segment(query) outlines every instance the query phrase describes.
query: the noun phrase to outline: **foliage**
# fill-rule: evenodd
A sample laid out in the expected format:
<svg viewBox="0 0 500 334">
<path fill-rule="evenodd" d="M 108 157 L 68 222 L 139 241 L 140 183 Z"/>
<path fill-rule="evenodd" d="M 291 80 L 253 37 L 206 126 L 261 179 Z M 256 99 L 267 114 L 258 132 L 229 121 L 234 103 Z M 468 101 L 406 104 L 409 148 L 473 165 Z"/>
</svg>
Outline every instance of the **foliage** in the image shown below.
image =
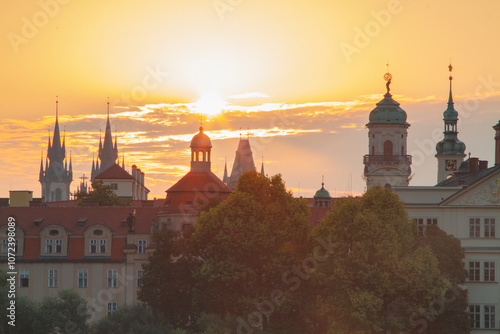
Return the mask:
<svg viewBox="0 0 500 334">
<path fill-rule="evenodd" d="M 464 267 L 464 260 L 465 256 L 464 251 L 459 240 L 443 231 L 436 226 L 428 225 L 424 235 L 420 237 L 419 243 L 422 245 L 427 245 L 432 249 L 438 260 L 440 270 L 449 282 L 450 286 L 446 292 L 442 297 L 441 302 L 435 307 L 439 311 L 435 318 L 428 319 L 425 333 L 432 334 L 466 334 L 470 332 L 469 315 L 467 311 L 468 303 L 468 292 L 460 286 L 466 281 L 467 276 L 467 272 Z"/>
<path fill-rule="evenodd" d="M 141 334 L 155 334 L 176 333 L 180 334 L 182 332 L 175 332 L 172 328 L 161 315 L 153 313 L 150 308 L 143 304 L 134 304 L 136 305 L 124 306 L 119 308 L 112 314 L 107 317 L 100 320 L 93 325 L 92 332 L 94 334 L 111 334 L 118 333 Z"/>
<path fill-rule="evenodd" d="M 194 257 L 190 257 L 185 250 L 185 239 L 181 238 L 180 233 L 169 229 L 163 229 L 161 230 L 156 230 L 153 235 L 153 242 L 157 245 L 155 251 L 149 259 L 149 263 L 143 265 L 145 271 L 143 277 L 143 286 L 139 291 L 138 295 L 139 299 L 148 303 L 154 311 L 161 313 L 176 327 L 188 327 L 195 316 L 197 308 L 193 300 L 193 286 L 195 285 L 194 272 L 197 267 L 199 262 Z"/>
<path fill-rule="evenodd" d="M 75 194 L 75 198 L 79 201 L 79 205 L 84 205 L 84 201 L 95 201 L 99 203 L 99 206 L 130 206 L 131 202 L 131 199 L 125 199 L 118 197 L 112 189 L 111 185 L 104 185 L 103 180 L 94 180 L 92 183 L 92 189 L 88 193 L 81 191 Z"/>
<path fill-rule="evenodd" d="M 290 317 L 282 316 L 291 313 L 294 307 L 298 308 L 299 304 L 295 300 L 283 297 L 280 305 L 271 302 L 270 297 L 273 291 L 281 289 L 283 285 L 282 278 L 283 273 L 299 263 L 306 256 L 308 249 L 308 210 L 304 201 L 294 198 L 286 189 L 281 177 L 277 175 L 269 178 L 253 171 L 245 173 L 239 179 L 236 191 L 230 195 L 228 199 L 209 211 L 201 213 L 189 244 L 192 254 L 202 259 L 202 263 L 196 273 L 195 297 L 201 309 L 223 316 L 229 313 L 243 318 L 257 327 L 266 328 L 272 323 L 285 319 L 290 321 Z M 266 311 L 261 310 L 267 304 Z M 249 320 L 252 314 L 257 315 Z"/>
<path fill-rule="evenodd" d="M 315 230 L 313 234 L 316 238 L 328 236 L 334 245 L 327 260 L 320 263 L 313 277 L 319 293 L 315 301 L 319 312 L 326 318 L 324 323 L 329 333 L 353 333 L 396 332 L 415 329 L 415 317 L 434 315 L 433 309 L 429 309 L 428 305 L 435 300 L 439 300 L 441 293 L 446 289 L 446 279 L 440 272 L 436 258 L 429 247 L 415 247 L 415 227 L 408 223 L 408 218 L 403 204 L 394 193 L 387 189 L 379 187 L 373 187 L 362 198 L 350 198 L 337 202 L 335 206 Z"/>
<path fill-rule="evenodd" d="M 26 333 L 37 334 L 68 333 L 88 333 L 87 321 L 90 316 L 87 310 L 81 307 L 85 304 L 85 300 L 72 290 L 61 290 L 57 296 L 53 297 L 46 297 L 40 302 L 36 302 L 24 297 L 15 297 L 16 315 L 15 327 L 8 325 L 9 318 L 3 316 L 0 322 L 0 332 L 8 334 Z M 6 273 L 0 270 L 0 307 L 5 310 L 9 305 L 7 280 L 8 276 Z"/>
</svg>

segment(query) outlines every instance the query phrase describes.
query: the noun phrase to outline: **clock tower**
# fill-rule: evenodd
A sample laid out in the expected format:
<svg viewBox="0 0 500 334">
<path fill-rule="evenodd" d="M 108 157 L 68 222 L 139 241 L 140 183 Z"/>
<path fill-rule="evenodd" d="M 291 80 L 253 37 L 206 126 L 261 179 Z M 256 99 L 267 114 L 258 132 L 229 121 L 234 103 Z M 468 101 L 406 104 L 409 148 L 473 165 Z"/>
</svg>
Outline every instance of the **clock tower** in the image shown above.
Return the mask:
<svg viewBox="0 0 500 334">
<path fill-rule="evenodd" d="M 458 170 L 466 154 L 464 153 L 466 148 L 465 144 L 459 140 L 457 136 L 458 132 L 457 129 L 458 113 L 454 108 L 454 104 L 452 96 L 452 83 L 453 77 L 451 76 L 452 68 L 450 63 L 449 68 L 450 74 L 449 78 L 450 82 L 450 89 L 449 93 L 448 108 L 443 112 L 444 130 L 444 137 L 436 146 L 436 154 L 435 156 L 438 160 L 438 171 L 437 182 L 440 183 Z"/>
</svg>

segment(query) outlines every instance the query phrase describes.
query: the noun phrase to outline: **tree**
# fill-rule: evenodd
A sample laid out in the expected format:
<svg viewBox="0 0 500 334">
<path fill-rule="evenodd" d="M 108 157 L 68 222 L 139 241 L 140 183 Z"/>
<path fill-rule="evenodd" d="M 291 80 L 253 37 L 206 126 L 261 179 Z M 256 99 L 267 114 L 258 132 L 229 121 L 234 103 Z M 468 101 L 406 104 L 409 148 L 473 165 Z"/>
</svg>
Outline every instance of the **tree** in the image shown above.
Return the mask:
<svg viewBox="0 0 500 334">
<path fill-rule="evenodd" d="M 82 191 L 75 194 L 75 198 L 79 201 L 79 205 L 83 205 L 85 201 L 97 201 L 99 204 L 99 206 L 129 206 L 131 203 L 131 199 L 123 199 L 116 195 L 112 189 L 111 185 L 104 185 L 102 180 L 96 180 L 92 182 L 92 190 L 87 193 Z"/>
<path fill-rule="evenodd" d="M 463 249 L 459 240 L 433 225 L 428 225 L 424 234 L 419 237 L 419 244 L 423 246 L 427 245 L 432 249 L 438 261 L 440 271 L 445 276 L 449 283 L 449 288 L 442 297 L 438 314 L 433 318 L 427 319 L 427 327 L 425 333 L 432 334 L 466 334 L 470 332 L 469 315 L 467 311 L 468 303 L 468 291 L 460 287 L 465 283 L 468 274 L 464 267 L 464 262 L 465 254 Z"/>
<path fill-rule="evenodd" d="M 166 321 L 161 315 L 153 312 L 150 308 L 143 304 L 134 304 L 136 305 L 124 306 L 121 307 L 112 314 L 100 320 L 93 325 L 92 334 L 111 334 L 118 333 L 141 334 L 172 334 L 177 333 Z"/>
<path fill-rule="evenodd" d="M 4 316 L 0 322 L 0 332 L 8 334 L 28 333 L 35 334 L 70 333 L 88 333 L 87 320 L 91 317 L 85 307 L 85 300 L 72 290 L 61 290 L 57 296 L 53 297 L 46 297 L 40 302 L 36 302 L 24 297 L 16 297 L 15 301 L 16 311 L 16 318 L 15 327 L 7 324 L 10 319 Z M 5 310 L 10 302 L 7 295 L 8 290 L 6 273 L 0 270 L 0 307 Z"/>
<path fill-rule="evenodd" d="M 335 206 L 313 232 L 313 238 L 328 237 L 332 245 L 326 259 L 320 263 L 313 275 L 317 297 L 312 304 L 324 318 L 322 325 L 328 333 L 398 333 L 405 330 L 420 330 L 424 325 L 417 321 L 422 317 L 433 317 L 436 313 L 434 302 L 440 300 L 442 292 L 446 290 L 446 277 L 439 272 L 438 261 L 429 246 L 417 247 L 415 241 L 415 225 L 409 224 L 405 208 L 396 195 L 386 188 L 374 187 L 359 198 L 348 198 L 337 202 Z"/>
<path fill-rule="evenodd" d="M 306 257 L 308 250 L 308 209 L 304 200 L 294 198 L 286 189 L 280 175 L 269 178 L 253 171 L 244 173 L 239 179 L 236 190 L 227 199 L 216 207 L 201 213 L 189 242 L 191 254 L 201 259 L 201 264 L 195 274 L 197 282 L 195 289 L 195 297 L 200 309 L 224 317 L 228 314 L 238 317 L 239 327 L 248 330 L 275 327 L 274 332 L 281 330 L 294 333 L 290 327 L 296 320 L 296 312 L 300 307 L 300 302 L 295 299 L 298 295 L 291 294 L 288 288 L 283 281 L 283 274 L 299 264 Z"/>
<path fill-rule="evenodd" d="M 76 332 L 85 333 L 88 331 L 87 321 L 90 319 L 90 315 L 87 309 L 86 302 L 79 294 L 72 290 L 60 290 L 57 296 L 49 297 L 45 297 L 39 305 L 39 315 L 45 324 L 49 324 L 51 328 L 51 331 L 46 333 L 78 333 Z"/>
<path fill-rule="evenodd" d="M 143 286 L 139 291 L 138 295 L 139 299 L 145 302 L 151 307 L 153 311 L 163 314 L 169 323 L 176 327 L 184 328 L 189 326 L 198 312 L 196 305 L 193 300 L 193 288 L 195 284 L 194 272 L 200 262 L 194 257 L 191 257 L 186 250 L 185 241 L 182 237 L 179 232 L 164 228 L 164 229 L 155 231 L 152 238 L 156 246 L 154 253 L 149 258 L 149 263 L 143 265 L 145 271 L 143 275 Z"/>
</svg>

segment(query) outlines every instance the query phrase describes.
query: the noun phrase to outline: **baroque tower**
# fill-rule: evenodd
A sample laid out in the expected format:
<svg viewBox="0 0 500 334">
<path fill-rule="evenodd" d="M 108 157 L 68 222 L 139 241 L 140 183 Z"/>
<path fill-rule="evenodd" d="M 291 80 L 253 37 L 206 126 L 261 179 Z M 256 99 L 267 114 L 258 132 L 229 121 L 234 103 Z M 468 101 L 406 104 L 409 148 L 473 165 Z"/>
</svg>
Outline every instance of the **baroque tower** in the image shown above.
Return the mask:
<svg viewBox="0 0 500 334">
<path fill-rule="evenodd" d="M 39 181 L 41 184 L 42 188 L 41 197 L 46 202 L 70 200 L 70 185 L 73 179 L 72 166 L 71 158 L 70 156 L 69 167 L 66 157 L 65 137 L 61 140 L 58 119 L 58 101 L 56 101 L 56 119 L 54 129 L 54 133 L 51 144 L 50 133 L 49 134 L 47 153 L 44 170 L 43 156 L 41 160 L 39 175 Z"/>
<path fill-rule="evenodd" d="M 444 130 L 444 137 L 436 146 L 436 154 L 435 156 L 438 160 L 438 168 L 437 183 L 441 182 L 454 173 L 455 173 L 466 155 L 465 153 L 466 145 L 458 139 L 457 135 L 458 133 L 457 125 L 458 117 L 458 113 L 454 108 L 454 104 L 452 94 L 452 81 L 453 77 L 451 76 L 452 66 L 450 63 L 449 68 L 450 74 L 449 78 L 450 82 L 450 89 L 449 93 L 448 108 L 443 112 Z"/>
<path fill-rule="evenodd" d="M 369 145 L 369 154 L 364 156 L 364 174 L 366 178 L 366 184 L 368 189 L 376 185 L 385 186 L 408 186 L 411 172 L 411 156 L 407 154 L 407 130 L 410 124 L 406 122 L 407 118 L 406 112 L 400 108 L 400 104 L 392 98 L 392 94 L 390 94 L 390 87 L 392 76 L 389 72 L 383 76 L 387 82 L 386 87 L 387 91 L 382 100 L 376 104 L 376 108 L 372 110 L 369 117 L 369 122 L 365 125 L 368 129 Z"/>
<path fill-rule="evenodd" d="M 116 163 L 118 156 L 117 139 L 115 135 L 115 141 L 113 146 L 113 140 L 111 130 L 109 114 L 109 100 L 107 103 L 107 119 L 104 139 L 104 143 L 101 142 L 101 136 L 99 140 L 98 159 L 94 164 L 94 159 L 92 163 L 91 181 L 94 181 L 95 177 L 101 172 L 105 170 Z"/>
</svg>

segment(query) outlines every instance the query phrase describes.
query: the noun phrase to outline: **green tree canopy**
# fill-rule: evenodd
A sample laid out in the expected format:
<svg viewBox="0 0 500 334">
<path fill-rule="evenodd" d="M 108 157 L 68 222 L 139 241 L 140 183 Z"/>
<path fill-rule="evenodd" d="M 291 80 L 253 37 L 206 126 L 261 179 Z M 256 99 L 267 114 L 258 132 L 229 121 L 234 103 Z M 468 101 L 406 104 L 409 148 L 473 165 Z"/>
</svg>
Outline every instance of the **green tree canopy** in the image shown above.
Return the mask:
<svg viewBox="0 0 500 334">
<path fill-rule="evenodd" d="M 201 213 L 190 241 L 191 251 L 201 259 L 202 263 L 196 274 L 197 281 L 196 296 L 202 310 L 224 316 L 229 313 L 243 318 L 247 323 L 251 322 L 258 327 L 264 327 L 273 322 L 291 322 L 289 315 L 293 310 L 295 301 L 289 298 L 281 303 L 272 302 L 272 294 L 284 293 L 282 277 L 285 272 L 302 261 L 308 252 L 308 219 L 309 211 L 304 200 L 294 198 L 286 189 L 280 175 L 276 175 L 270 178 L 253 171 L 244 173 L 239 179 L 236 190 L 228 199 L 209 211 Z"/>
<path fill-rule="evenodd" d="M 438 262 L 430 247 L 416 247 L 415 238 L 415 225 L 409 224 L 405 208 L 396 195 L 386 188 L 374 187 L 359 198 L 349 198 L 337 202 L 335 206 L 315 230 L 313 234 L 316 238 L 328 236 L 334 244 L 327 261 L 321 262 L 313 276 L 319 293 L 315 301 L 320 313 L 324 316 L 328 333 L 369 333 L 388 332 L 397 333 L 403 330 L 414 330 L 417 318 L 422 315 L 432 316 L 436 313 L 432 306 L 433 301 L 440 300 L 442 292 L 446 290 L 446 277 L 440 273 Z"/>
<path fill-rule="evenodd" d="M 104 185 L 103 180 L 94 180 L 92 183 L 92 189 L 87 193 L 82 191 L 75 194 L 75 198 L 79 201 L 79 205 L 83 205 L 85 201 L 95 201 L 99 203 L 99 206 L 129 206 L 131 203 L 131 199 L 127 199 L 121 198 L 115 194 L 110 185 Z"/>
</svg>

